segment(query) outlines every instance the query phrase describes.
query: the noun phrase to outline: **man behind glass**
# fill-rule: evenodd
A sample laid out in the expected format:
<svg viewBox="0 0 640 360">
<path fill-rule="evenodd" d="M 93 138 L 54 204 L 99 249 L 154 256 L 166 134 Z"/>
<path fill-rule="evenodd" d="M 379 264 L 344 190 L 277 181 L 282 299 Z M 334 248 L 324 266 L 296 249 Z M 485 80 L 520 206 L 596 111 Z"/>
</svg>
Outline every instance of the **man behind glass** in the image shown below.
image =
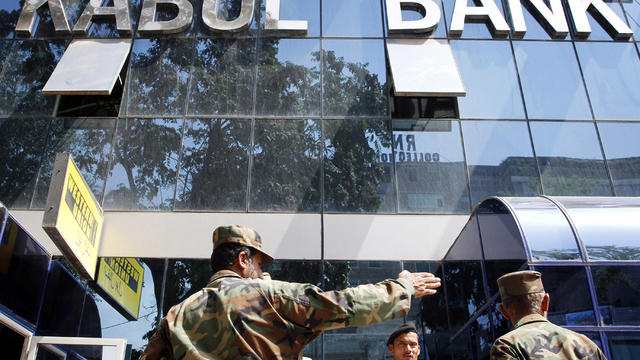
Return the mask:
<svg viewBox="0 0 640 360">
<path fill-rule="evenodd" d="M 388 351 L 392 354 L 395 360 L 417 360 L 420 353 L 420 348 L 418 335 L 415 326 L 412 322 L 408 322 L 399 326 L 390 336 L 387 342 Z"/>
<path fill-rule="evenodd" d="M 547 320 L 547 312 L 549 308 L 549 294 L 545 292 L 540 273 L 536 271 L 520 271 L 502 275 L 497 281 L 502 301 L 499 305 L 499 309 L 505 319 L 511 320 L 515 329 L 496 340 L 491 349 L 490 356 L 492 360 L 513 359 L 556 359 L 597 360 L 606 359 L 601 350 L 586 336 L 553 324 Z"/>
<path fill-rule="evenodd" d="M 441 280 L 429 273 L 419 273 L 401 272 L 397 279 L 335 291 L 325 292 L 312 284 L 301 284 L 272 280 L 264 276 L 261 269 L 262 265 L 271 263 L 274 259 L 263 250 L 260 235 L 252 229 L 241 225 L 219 226 L 213 233 L 213 252 L 211 258 L 213 274 L 207 286 L 171 309 L 160 323 L 141 359 L 299 359 L 305 346 L 326 330 L 350 326 L 363 326 L 404 316 L 409 311 L 412 295 L 418 297 L 435 294 Z"/>
</svg>

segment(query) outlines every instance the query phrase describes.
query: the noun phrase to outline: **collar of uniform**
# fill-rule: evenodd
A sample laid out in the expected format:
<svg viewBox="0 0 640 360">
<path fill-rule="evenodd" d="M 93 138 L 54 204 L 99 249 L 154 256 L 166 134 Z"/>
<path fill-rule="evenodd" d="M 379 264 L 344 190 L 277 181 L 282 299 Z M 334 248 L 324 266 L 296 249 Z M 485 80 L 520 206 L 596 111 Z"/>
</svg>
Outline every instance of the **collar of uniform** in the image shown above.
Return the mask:
<svg viewBox="0 0 640 360">
<path fill-rule="evenodd" d="M 545 317 L 539 314 L 530 314 L 521 318 L 516 324 L 516 328 L 529 323 L 543 321 L 548 321 Z"/>
<path fill-rule="evenodd" d="M 241 276 L 231 270 L 225 269 L 217 272 L 212 275 L 207 286 L 208 287 L 215 281 L 221 278 L 226 277 L 234 277 L 241 278 Z"/>
</svg>

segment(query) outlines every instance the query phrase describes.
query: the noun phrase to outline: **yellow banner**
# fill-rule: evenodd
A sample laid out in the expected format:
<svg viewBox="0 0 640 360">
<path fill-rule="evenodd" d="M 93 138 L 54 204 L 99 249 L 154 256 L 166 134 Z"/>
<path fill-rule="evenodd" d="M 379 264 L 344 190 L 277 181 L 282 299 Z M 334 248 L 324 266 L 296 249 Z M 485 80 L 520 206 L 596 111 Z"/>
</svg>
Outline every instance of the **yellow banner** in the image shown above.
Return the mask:
<svg viewBox="0 0 640 360">
<path fill-rule="evenodd" d="M 141 264 L 134 258 L 121 258 L 101 258 L 96 282 L 104 292 L 126 311 L 130 316 L 125 316 L 132 320 L 137 319 L 139 314 L 139 309 L 141 298 L 142 285 L 144 270 Z"/>
</svg>

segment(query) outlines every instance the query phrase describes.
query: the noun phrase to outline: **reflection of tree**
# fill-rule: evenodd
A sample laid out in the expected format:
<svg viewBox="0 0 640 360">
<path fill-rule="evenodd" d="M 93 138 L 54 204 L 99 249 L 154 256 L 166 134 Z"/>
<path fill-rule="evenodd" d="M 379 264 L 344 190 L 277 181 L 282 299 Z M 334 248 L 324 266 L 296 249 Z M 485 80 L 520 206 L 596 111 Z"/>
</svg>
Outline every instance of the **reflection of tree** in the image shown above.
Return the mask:
<svg viewBox="0 0 640 360">
<path fill-rule="evenodd" d="M 19 0 L 14 9 L 10 11 L 0 9 L 0 38 L 4 38 L 8 37 L 14 32 L 20 12 L 24 4 L 24 0 Z"/>
<path fill-rule="evenodd" d="M 485 303 L 485 299 L 481 266 L 479 261 L 456 261 L 454 262 L 445 262 L 444 266 L 445 270 L 444 281 L 447 290 L 448 308 L 452 330 L 456 331 L 459 326 L 463 325 L 476 310 Z"/>
<path fill-rule="evenodd" d="M 611 245 L 609 246 L 587 246 L 587 251 L 588 255 L 591 260 L 640 260 L 640 247 L 620 246 Z"/>
<path fill-rule="evenodd" d="M 579 256 L 577 248 L 568 248 L 566 249 L 540 250 L 532 250 L 532 255 L 535 260 L 573 260 L 579 258 Z"/>
</svg>

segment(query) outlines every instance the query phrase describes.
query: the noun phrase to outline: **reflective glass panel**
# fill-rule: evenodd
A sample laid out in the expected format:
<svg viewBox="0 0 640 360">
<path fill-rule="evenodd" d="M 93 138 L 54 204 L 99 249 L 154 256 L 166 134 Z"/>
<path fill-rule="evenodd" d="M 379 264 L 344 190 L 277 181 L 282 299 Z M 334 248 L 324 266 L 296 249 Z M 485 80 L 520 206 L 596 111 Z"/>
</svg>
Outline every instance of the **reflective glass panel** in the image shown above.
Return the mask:
<svg viewBox="0 0 640 360">
<path fill-rule="evenodd" d="M 34 25 L 32 31 L 32 36 L 40 38 L 45 37 L 50 37 L 61 36 L 57 34 L 51 17 L 49 7 L 45 4 L 36 12 L 36 16 L 34 18 Z M 72 29 L 74 25 L 82 13 L 85 7 L 86 1 L 80 0 L 61 0 L 70 29 Z M 70 37 L 72 35 L 65 32 L 64 36 Z M 14 23 L 13 29 L 15 29 L 15 25 Z"/>
<path fill-rule="evenodd" d="M 79 326 L 81 318 L 81 309 L 85 300 L 85 290 L 81 284 L 64 267 L 58 260 L 53 261 L 47 282 L 45 296 L 42 304 L 42 308 L 38 322 L 38 335 L 49 336 L 78 336 Z"/>
<path fill-rule="evenodd" d="M 251 186 L 250 209 L 260 211 L 320 211 L 320 180 L 322 175 L 321 154 L 322 149 L 321 132 L 321 125 L 319 120 L 257 120 L 255 124 Z"/>
<path fill-rule="evenodd" d="M 0 38 L 10 38 L 14 37 L 15 33 L 15 29 L 22 7 L 23 2 L 19 0 L 4 0 L 0 6 Z"/>
<path fill-rule="evenodd" d="M 104 209 L 143 210 L 170 210 L 173 205 L 183 119 L 119 119 L 117 132 L 108 180 L 106 185 L 104 205 Z"/>
<path fill-rule="evenodd" d="M 87 31 L 87 37 L 94 38 L 113 38 L 118 37 L 127 38 L 131 38 L 132 34 L 121 33 L 117 31 L 116 20 L 115 16 L 108 16 L 102 17 L 98 16 L 94 16 L 89 24 L 89 27 Z M 131 24 L 132 33 L 135 33 L 138 26 L 138 22 L 143 0 L 127 0 L 126 2 L 129 8 L 129 20 Z M 103 6 L 113 6 L 113 0 L 103 1 Z M 87 1 L 83 4 L 79 5 L 80 9 L 84 11 Z M 72 29 L 76 22 L 72 22 L 70 25 Z M 159 6 L 157 10 L 162 10 L 163 6 Z M 71 0 L 63 0 L 63 4 L 65 2 Z M 82 0 L 79 1 L 81 4 Z"/>
<path fill-rule="evenodd" d="M 320 0 L 280 0 L 279 19 L 286 21 L 307 21 L 307 31 L 305 36 L 312 37 L 320 37 Z M 280 37 L 282 32 L 275 31 L 277 32 L 265 31 L 263 30 L 263 35 L 270 35 Z M 263 13 L 260 18 L 265 19 L 264 10 L 264 6 L 265 0 L 262 0 Z M 261 25 L 264 26 L 264 19 Z"/>
<path fill-rule="evenodd" d="M 341 40 L 323 40 L 323 89 L 324 115 L 329 116 L 387 116 L 388 110 L 386 61 L 383 40 L 370 39 L 356 40 L 343 39 Z"/>
<path fill-rule="evenodd" d="M 258 61 L 258 72 L 256 102 L 256 114 L 261 115 L 320 115 L 320 39 L 288 39 L 266 38 L 262 40 Z"/>
<path fill-rule="evenodd" d="M 583 83 L 572 44 L 568 42 L 540 42 L 514 41 L 513 44 L 526 106 L 529 119 L 588 119 L 592 118 Z M 548 79 L 554 79 L 551 87 Z"/>
<path fill-rule="evenodd" d="M 3 356 L 9 359 L 18 359 L 21 357 L 23 345 L 24 345 L 25 337 L 15 331 L 2 323 L 0 323 L 0 344 L 3 350 Z"/>
<path fill-rule="evenodd" d="M 337 36 L 342 37 L 382 37 L 382 13 L 379 1 L 361 0 L 322 0 L 322 35 L 325 37 Z"/>
<path fill-rule="evenodd" d="M 542 179 L 544 194 L 549 195 L 593 196 L 611 196 L 611 188 L 604 164 L 600 147 L 593 123 L 553 122 L 531 122 L 530 126 L 538 164 Z"/>
<path fill-rule="evenodd" d="M 52 123 L 46 152 L 45 152 L 32 205 L 33 208 L 41 208 L 45 207 L 56 154 L 65 152 L 70 153 L 76 165 L 98 202 L 101 201 L 110 153 L 112 148 L 111 144 L 115 125 L 115 119 L 54 119 Z"/>
<path fill-rule="evenodd" d="M 516 75 L 515 66 L 509 42 L 505 41 L 469 41 L 457 40 L 450 43 L 467 92 L 467 96 L 458 98 L 460 118 L 511 118 L 520 119 L 524 118 L 524 113 L 521 96 Z"/>
<path fill-rule="evenodd" d="M 596 42 L 576 42 L 575 44 L 582 68 L 585 81 L 595 116 L 596 120 L 640 120 L 640 61 L 634 45 L 630 43 Z"/>
<path fill-rule="evenodd" d="M 637 42 L 638 36 L 640 33 L 640 3 L 633 1 L 622 1 L 621 4 L 624 10 L 628 24 L 632 30 L 634 34 L 634 38 Z"/>
<path fill-rule="evenodd" d="M 408 32 L 404 33 L 398 36 L 403 38 L 414 37 L 424 39 L 425 37 L 434 38 L 447 38 L 447 28 L 444 19 L 445 19 L 444 8 L 441 0 L 435 0 L 432 2 L 436 3 L 440 10 L 441 14 L 440 20 L 436 27 L 436 29 L 430 33 L 422 33 L 412 34 Z M 420 20 L 425 17 L 420 12 L 410 8 L 401 10 L 402 21 L 411 21 Z M 384 18 L 384 30 L 385 36 L 389 37 L 388 28 L 388 24 L 387 26 L 388 19 Z M 386 9 L 384 10 L 386 17 Z M 391 37 L 395 37 L 393 34 Z"/>
<path fill-rule="evenodd" d="M 540 267 L 534 269 L 541 272 L 544 285 L 545 291 L 550 294 L 550 303 L 548 315 L 548 320 L 557 325 L 595 325 L 595 315 L 593 309 L 593 305 L 587 282 L 585 268 L 581 266 L 559 267 Z"/>
<path fill-rule="evenodd" d="M 612 359 L 615 360 L 632 360 L 637 358 L 637 354 L 640 353 L 640 333 L 636 332 L 607 332 L 606 335 Z"/>
<path fill-rule="evenodd" d="M 540 183 L 533 156 L 531 143 L 526 122 L 476 121 L 461 121 L 470 180 L 472 201 L 474 206 L 489 196 L 534 196 L 540 193 Z"/>
<path fill-rule="evenodd" d="M 234 114 L 252 114 L 252 110 L 255 65 L 255 39 L 211 39 L 207 38 L 198 40 L 192 73 L 192 78 L 190 87 L 188 113 L 195 115 Z"/>
<path fill-rule="evenodd" d="M 466 39 L 492 39 L 498 37 L 507 37 L 505 36 L 497 36 L 493 35 L 493 24 L 488 20 L 474 20 L 467 16 L 463 29 L 462 35 L 459 37 Z M 446 24 L 450 27 L 452 20 L 453 12 L 456 0 L 447 0 L 443 0 L 444 4 L 444 11 L 446 15 Z M 492 0 L 486 0 L 484 2 L 493 1 L 499 10 L 501 15 L 504 17 L 504 12 L 502 1 Z M 466 1 L 468 7 L 476 7 L 475 1 L 465 0 L 457 0 L 458 1 Z M 440 22 L 444 24 L 443 18 Z"/>
<path fill-rule="evenodd" d="M 636 325 L 640 324 L 640 287 L 638 286 L 640 282 L 640 266 L 593 266 L 591 269 L 593 276 L 598 303 L 601 315 L 603 320 L 606 325 Z"/>
<path fill-rule="evenodd" d="M 324 208 L 329 211 L 346 212 L 390 212 L 395 210 L 395 204 L 393 170 L 391 163 L 381 161 L 385 156 L 391 154 L 391 134 L 388 121 L 378 120 L 323 120 L 325 144 L 324 159 Z"/>
<path fill-rule="evenodd" d="M 209 259 L 169 259 L 165 286 L 163 316 L 165 316 L 171 307 L 181 302 L 207 285 L 208 281 L 212 274 L 211 269 L 211 263 Z"/>
<path fill-rule="evenodd" d="M 640 196 L 640 147 L 638 147 L 638 139 L 640 139 L 640 124 L 634 123 L 601 123 L 597 124 L 609 169 L 617 196 Z"/>
<path fill-rule="evenodd" d="M 176 205 L 176 209 L 211 210 L 246 210 L 246 195 L 248 171 L 248 157 L 250 144 L 251 122 L 247 120 L 233 119 L 186 119 Z"/>
<path fill-rule="evenodd" d="M 612 27 L 606 20 L 600 21 L 596 20 L 596 16 L 593 16 L 589 11 L 585 11 L 587 19 L 591 28 L 591 32 L 587 38 L 587 39 L 591 41 L 596 40 L 601 40 L 610 41 L 614 39 L 614 36 L 611 34 L 615 34 L 612 29 L 610 33 L 607 29 Z M 623 23 L 626 23 L 624 14 L 623 13 L 621 5 L 621 1 L 607 1 L 603 3 L 605 3 Z M 602 16 L 597 12 L 595 13 L 599 19 Z M 567 18 L 569 18 L 573 15 L 567 13 Z"/>
<path fill-rule="evenodd" d="M 455 241 L 448 251 L 444 259 L 449 261 L 464 260 L 482 260 L 482 253 L 481 242 L 478 224 L 478 219 L 476 215 L 473 215 L 465 225 Z"/>
<path fill-rule="evenodd" d="M 551 29 L 547 29 L 548 26 L 546 20 L 538 20 L 537 15 L 533 15 L 535 10 L 529 10 L 534 6 L 529 6 L 530 2 L 524 2 L 520 1 L 519 3 L 523 14 L 526 27 L 526 31 L 524 35 L 516 36 L 513 35 L 513 31 L 514 27 L 512 18 L 509 14 L 507 20 L 512 30 L 512 37 L 528 40 L 551 40 L 552 38 L 556 40 L 571 40 L 570 35 L 552 37 L 550 34 Z M 543 1 L 543 2 L 550 11 L 549 0 Z M 510 7 L 507 12 L 511 12 Z M 562 16 L 563 20 L 567 16 Z M 560 11 L 565 10 L 561 8 Z"/>
<path fill-rule="evenodd" d="M 381 162 L 395 163 L 397 173 L 398 187 L 399 211 L 406 212 L 464 213 L 469 212 L 469 200 L 467 188 L 459 125 L 456 120 L 393 120 L 394 155 L 395 160 L 388 156 L 385 162 L 385 156 L 380 157 Z"/>
<path fill-rule="evenodd" d="M 448 309 L 450 318 L 451 330 L 455 332 L 474 314 L 476 310 L 486 302 L 483 281 L 482 269 L 480 261 L 444 261 L 444 286 L 446 286 L 446 291 L 448 303 Z"/>
<path fill-rule="evenodd" d="M 127 115 L 162 115 L 167 116 L 185 114 L 187 83 L 195 42 L 190 39 L 156 39 L 138 39 L 134 41 L 131 54 L 127 85 L 125 98 Z"/>
<path fill-rule="evenodd" d="M 199 36 L 210 37 L 220 37 L 221 31 L 212 31 L 204 22 L 202 18 L 202 11 L 204 0 L 190 0 L 193 5 L 193 24 L 191 29 L 186 33 L 190 35 L 195 34 Z M 216 16 L 225 21 L 232 21 L 238 18 L 242 10 L 242 0 L 217 0 Z M 235 32 L 233 36 L 239 36 L 244 37 L 255 36 L 258 25 L 259 19 L 263 18 L 260 12 L 264 6 L 265 0 L 254 1 L 254 11 L 252 20 L 247 29 Z M 210 4 L 214 3 L 212 0 L 206 1 Z"/>
</svg>

